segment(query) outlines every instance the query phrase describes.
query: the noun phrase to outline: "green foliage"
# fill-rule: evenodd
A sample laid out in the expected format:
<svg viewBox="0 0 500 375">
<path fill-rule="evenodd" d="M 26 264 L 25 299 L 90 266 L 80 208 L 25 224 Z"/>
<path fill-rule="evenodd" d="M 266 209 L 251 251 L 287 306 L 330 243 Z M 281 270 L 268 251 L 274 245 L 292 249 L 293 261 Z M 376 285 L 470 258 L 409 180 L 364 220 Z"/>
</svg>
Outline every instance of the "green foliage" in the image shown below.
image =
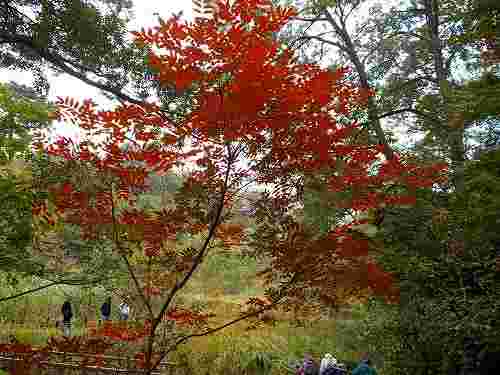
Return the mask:
<svg viewBox="0 0 500 375">
<path fill-rule="evenodd" d="M 182 187 L 183 180 L 181 176 L 176 174 L 172 173 L 163 176 L 155 175 L 150 175 L 151 191 L 153 193 L 159 193 L 163 192 L 174 193 Z"/>
<path fill-rule="evenodd" d="M 33 198 L 31 164 L 27 162 L 31 158 L 29 129 L 46 127 L 49 123 L 49 106 L 39 101 L 20 96 L 7 85 L 0 84 L 0 209 L 2 213 L 0 220 L 0 269 L 6 270 L 14 268 L 28 272 L 34 272 L 33 266 L 30 262 L 26 263 L 30 258 L 29 249 L 32 240 L 31 229 L 31 207 Z"/>
<path fill-rule="evenodd" d="M 0 209 L 2 213 L 0 220 L 0 269 L 11 269 L 12 266 L 29 257 L 28 248 L 31 241 L 31 200 L 32 196 L 31 191 L 20 191 L 18 187 L 18 182 L 12 173 L 4 173 L 0 178 Z"/>
<path fill-rule="evenodd" d="M 498 228 L 498 224 L 500 208 L 500 203 L 497 198 L 500 193 L 500 150 L 487 152 L 482 155 L 479 161 L 472 162 L 466 173 L 466 191 L 467 211 L 468 215 L 467 220 L 467 237 L 472 241 L 479 246 L 484 245 L 487 240 L 493 242 L 500 238 L 495 228 Z"/>
<path fill-rule="evenodd" d="M 351 368 L 356 366 L 359 360 L 358 356 L 352 354 L 357 353 L 369 352 L 372 360 L 380 373 L 393 375 L 394 374 L 402 374 L 399 365 L 402 342 L 399 329 L 400 323 L 400 306 L 396 305 L 388 305 L 377 299 L 373 298 L 366 304 L 352 305 L 352 320 L 337 320 L 335 326 L 335 348 L 341 348 L 338 358 Z"/>
<path fill-rule="evenodd" d="M 199 276 L 194 277 L 195 282 L 201 278 L 205 280 L 213 280 L 209 285 L 217 285 L 225 290 L 227 294 L 234 294 L 249 295 L 255 292 L 254 287 L 247 281 L 254 277 L 257 271 L 257 264 L 256 260 L 249 257 L 242 257 L 237 254 L 232 255 L 223 253 L 221 254 L 214 254 L 204 262 L 199 271 Z"/>
<path fill-rule="evenodd" d="M 49 124 L 49 111 L 50 107 L 45 103 L 25 97 L 19 95 L 6 84 L 0 84 L 0 163 L 17 158 L 26 159 L 30 159 L 30 152 L 28 148 L 31 140 L 29 133 L 29 129 L 37 129 L 45 127 Z"/>
<path fill-rule="evenodd" d="M 149 194 L 145 193 L 139 195 L 137 201 L 137 207 L 142 210 L 152 210 L 158 207 L 160 207 L 161 197 L 157 194 Z"/>
<path fill-rule="evenodd" d="M 269 372 L 273 366 L 272 357 L 269 353 L 254 352 L 250 352 L 243 356 L 241 363 L 243 369 L 250 373 L 257 374 L 264 374 Z"/>
<path fill-rule="evenodd" d="M 463 86 L 451 91 L 449 99 L 451 108 L 458 113 L 460 113 L 460 121 L 464 121 L 468 125 L 476 124 L 481 125 L 488 122 L 497 123 L 500 118 L 500 105 L 498 99 L 500 92 L 500 78 L 492 73 L 486 72 L 477 79 L 466 82 Z M 475 127 L 476 132 L 479 130 Z"/>
<path fill-rule="evenodd" d="M 499 25 L 500 17 L 500 9 L 497 2 L 492 0 L 472 0 L 465 3 L 463 7 L 459 8 L 461 11 L 456 13 L 455 20 L 461 23 L 462 28 L 457 32 L 449 36 L 449 43 L 456 45 L 458 44 L 471 45 L 477 48 L 482 46 L 486 39 L 495 38 L 500 36 L 500 29 Z M 454 0 L 455 4 L 460 2 Z"/>
<path fill-rule="evenodd" d="M 337 223 L 338 219 L 339 211 L 335 205 L 336 203 L 336 194 L 327 190 L 321 182 L 321 176 L 316 176 L 314 177 L 308 177 L 303 199 L 304 205 L 304 223 L 317 229 L 319 234 L 323 235 L 330 231 L 331 226 Z"/>
<path fill-rule="evenodd" d="M 465 190 L 462 194 L 434 191 L 418 192 L 417 206 L 405 210 L 386 209 L 382 232 L 385 247 L 384 252 L 378 259 L 386 269 L 395 273 L 399 279 L 401 291 L 401 303 L 397 310 L 379 303 L 369 305 L 370 316 L 364 331 L 371 332 L 376 339 L 370 345 L 370 351 L 384 352 L 384 358 L 392 358 L 384 367 L 384 373 L 398 373 L 399 369 L 414 374 L 436 373 L 447 372 L 462 362 L 463 338 L 472 333 L 493 351 L 498 347 L 498 324 L 496 317 L 499 310 L 499 292 L 495 285 L 498 280 L 495 249 L 500 239 L 497 228 L 500 209 L 498 202 L 500 170 L 500 152 L 485 152 L 479 161 L 473 161 L 468 164 L 465 174 Z M 461 245 L 454 242 L 449 235 L 457 225 L 463 230 L 465 242 Z M 401 359 L 398 365 L 395 361 L 398 354 Z M 465 214 L 457 208 L 465 207 Z M 384 327 L 377 331 L 379 323 Z"/>
</svg>

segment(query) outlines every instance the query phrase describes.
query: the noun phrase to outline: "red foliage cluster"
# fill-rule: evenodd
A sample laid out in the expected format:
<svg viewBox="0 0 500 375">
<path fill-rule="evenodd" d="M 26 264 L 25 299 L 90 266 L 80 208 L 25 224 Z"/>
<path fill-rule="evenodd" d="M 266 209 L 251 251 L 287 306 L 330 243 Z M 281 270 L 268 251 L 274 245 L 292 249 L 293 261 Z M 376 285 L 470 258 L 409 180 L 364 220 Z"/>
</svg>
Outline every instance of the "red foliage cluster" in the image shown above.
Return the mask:
<svg viewBox="0 0 500 375">
<path fill-rule="evenodd" d="M 32 375 L 33 369 L 48 368 L 52 357 L 50 353 L 82 353 L 80 362 L 80 366 L 104 366 L 104 361 L 103 354 L 114 345 L 105 338 L 90 337 L 92 338 L 75 336 L 73 337 L 50 337 L 44 347 L 35 347 L 28 344 L 15 343 L 13 344 L 0 344 L 0 353 L 7 353 L 14 354 L 14 358 L 20 359 L 11 370 L 11 375 Z"/>
<path fill-rule="evenodd" d="M 173 308 L 166 313 L 164 317 L 165 320 L 173 320 L 176 324 L 185 325 L 191 325 L 199 323 L 206 323 L 209 318 L 215 316 L 214 314 L 206 313 L 199 313 L 179 308 Z"/>
<path fill-rule="evenodd" d="M 223 242 L 224 246 L 228 247 L 233 246 L 238 246 L 243 236 L 243 229 L 241 225 L 233 224 L 226 224 L 222 223 L 217 227 L 215 235 L 216 238 L 221 238 Z"/>
<path fill-rule="evenodd" d="M 125 324 L 122 322 L 105 321 L 101 327 L 93 329 L 88 333 L 95 337 L 108 338 L 113 340 L 134 341 L 138 341 L 149 335 L 150 329 L 150 324 L 145 323 L 142 327 L 138 326 L 140 327 Z"/>
</svg>

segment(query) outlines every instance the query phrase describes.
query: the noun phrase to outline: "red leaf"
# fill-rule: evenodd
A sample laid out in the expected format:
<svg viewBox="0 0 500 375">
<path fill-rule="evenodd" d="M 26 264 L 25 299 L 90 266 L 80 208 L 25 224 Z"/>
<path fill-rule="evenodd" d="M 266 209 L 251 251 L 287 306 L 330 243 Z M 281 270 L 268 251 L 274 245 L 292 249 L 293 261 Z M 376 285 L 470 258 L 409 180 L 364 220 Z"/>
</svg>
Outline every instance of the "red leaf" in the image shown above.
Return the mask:
<svg viewBox="0 0 500 375">
<path fill-rule="evenodd" d="M 66 183 L 64 184 L 62 189 L 63 193 L 68 194 L 72 193 L 73 189 L 72 185 L 70 183 Z"/>
</svg>

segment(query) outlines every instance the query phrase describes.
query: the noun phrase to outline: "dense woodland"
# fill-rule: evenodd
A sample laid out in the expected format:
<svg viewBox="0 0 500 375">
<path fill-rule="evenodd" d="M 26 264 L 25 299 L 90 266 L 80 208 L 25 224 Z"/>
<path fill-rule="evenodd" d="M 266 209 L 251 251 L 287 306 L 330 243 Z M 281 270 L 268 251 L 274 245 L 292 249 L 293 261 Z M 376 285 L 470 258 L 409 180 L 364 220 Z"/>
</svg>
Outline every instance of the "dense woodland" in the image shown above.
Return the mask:
<svg viewBox="0 0 500 375">
<path fill-rule="evenodd" d="M 130 356 L 149 373 L 163 361 L 172 361 L 187 374 L 292 374 L 292 361 L 310 352 L 316 359 L 330 351 L 351 370 L 363 353 L 370 353 L 379 375 L 497 374 L 500 367 L 500 37 L 500 3 L 494 0 L 413 0 L 409 1 L 317 0 L 294 1 L 240 0 L 218 3 L 214 10 L 203 2 L 194 2 L 201 17 L 187 22 L 182 14 L 159 14 L 158 23 L 133 32 L 127 26 L 134 16 L 133 2 L 125 0 L 0 0 L 0 68 L 32 75 L 31 86 L 12 81 L 0 83 L 0 352 L 25 352 L 28 365 L 17 372 L 29 374 L 37 348 Z M 70 75 L 99 90 L 115 104 L 103 107 L 93 98 L 51 98 L 50 76 Z M 64 300 L 72 302 L 74 318 L 71 339 L 65 338 L 56 326 Z M 76 141 L 53 133 L 55 122 L 80 128 L 81 138 Z M 99 307 L 109 295 L 112 300 L 112 321 L 98 327 Z M 118 305 L 125 300 L 132 310 L 128 323 L 118 322 Z"/>
</svg>

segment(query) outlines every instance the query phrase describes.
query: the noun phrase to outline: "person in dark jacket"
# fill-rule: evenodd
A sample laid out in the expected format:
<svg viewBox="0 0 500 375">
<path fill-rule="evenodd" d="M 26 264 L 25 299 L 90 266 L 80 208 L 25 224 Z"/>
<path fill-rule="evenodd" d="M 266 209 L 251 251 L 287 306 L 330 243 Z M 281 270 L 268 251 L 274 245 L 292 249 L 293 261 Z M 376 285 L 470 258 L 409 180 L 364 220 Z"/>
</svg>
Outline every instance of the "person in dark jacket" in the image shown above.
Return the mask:
<svg viewBox="0 0 500 375">
<path fill-rule="evenodd" d="M 372 367 L 371 366 L 371 362 L 369 358 L 366 358 L 361 361 L 361 363 L 353 370 L 352 375 L 377 375 L 377 374 L 376 370 Z"/>
<path fill-rule="evenodd" d="M 109 320 L 110 319 L 111 311 L 111 297 L 108 297 L 106 301 L 106 302 L 103 303 L 101 307 L 101 316 L 103 321 Z"/>
<path fill-rule="evenodd" d="M 63 332 L 64 336 L 70 336 L 71 332 L 71 320 L 73 316 L 72 310 L 70 302 L 66 300 L 63 305 L 61 310 L 63 317 Z"/>
</svg>

